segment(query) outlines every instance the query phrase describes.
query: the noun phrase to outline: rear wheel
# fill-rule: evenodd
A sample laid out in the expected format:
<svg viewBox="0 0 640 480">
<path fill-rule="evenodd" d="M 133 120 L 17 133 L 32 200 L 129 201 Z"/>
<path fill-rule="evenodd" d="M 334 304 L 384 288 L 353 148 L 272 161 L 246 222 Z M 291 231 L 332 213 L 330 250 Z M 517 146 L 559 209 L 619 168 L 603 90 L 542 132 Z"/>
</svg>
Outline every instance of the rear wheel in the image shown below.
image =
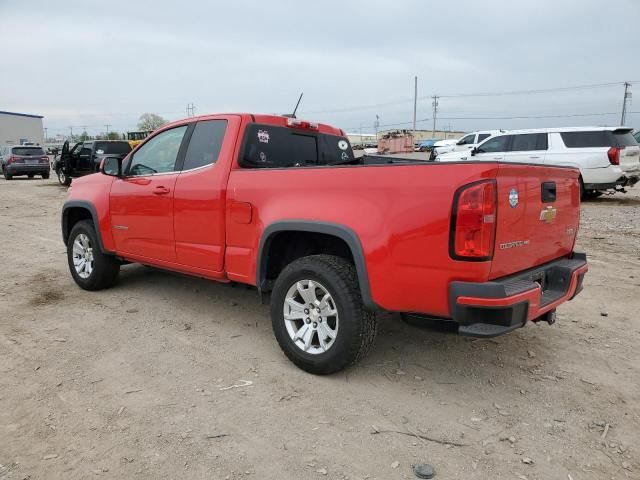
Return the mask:
<svg viewBox="0 0 640 480">
<path fill-rule="evenodd" d="M 33 174 L 29 174 L 27 175 L 29 179 L 33 179 L 35 175 Z"/>
<path fill-rule="evenodd" d="M 64 186 L 69 186 L 71 183 L 71 178 L 60 168 L 56 170 L 57 177 L 60 184 Z"/>
<path fill-rule="evenodd" d="M 99 245 L 93 222 L 84 219 L 74 225 L 69 236 L 67 244 L 67 253 L 69 269 L 75 282 L 82 288 L 86 290 L 98 290 L 110 287 L 115 283 L 120 268 L 120 264 L 115 257 L 100 252 Z"/>
<path fill-rule="evenodd" d="M 354 265 L 341 258 L 329 255 L 313 255 L 296 260 L 287 266 L 277 278 L 271 298 L 271 316 L 274 333 L 280 346 L 288 358 L 301 369 L 313 374 L 330 374 L 341 370 L 363 358 L 373 345 L 377 328 L 375 314 L 364 308 Z"/>
<path fill-rule="evenodd" d="M 50 177 L 50 173 L 48 172 L 41 174 L 43 180 L 44 179 L 49 179 Z"/>
<path fill-rule="evenodd" d="M 11 180 L 13 179 L 13 175 L 9 174 L 4 166 L 2 168 L 4 178 L 7 180 Z"/>
</svg>

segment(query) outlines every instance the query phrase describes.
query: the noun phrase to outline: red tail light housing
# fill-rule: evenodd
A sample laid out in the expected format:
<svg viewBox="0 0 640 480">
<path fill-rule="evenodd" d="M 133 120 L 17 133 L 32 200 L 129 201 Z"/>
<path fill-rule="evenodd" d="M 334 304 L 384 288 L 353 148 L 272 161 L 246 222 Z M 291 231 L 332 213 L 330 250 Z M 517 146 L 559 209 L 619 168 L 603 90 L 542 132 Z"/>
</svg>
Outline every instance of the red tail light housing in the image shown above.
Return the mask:
<svg viewBox="0 0 640 480">
<path fill-rule="evenodd" d="M 9 157 L 7 161 L 7 164 L 18 163 L 24 163 L 24 159 L 18 156 L 13 155 Z"/>
<path fill-rule="evenodd" d="M 49 158 L 47 156 L 43 156 L 41 157 L 40 158 L 40 163 L 47 163 L 49 162 Z"/>
<path fill-rule="evenodd" d="M 450 255 L 453 259 L 469 261 L 486 261 L 492 259 L 495 241 L 497 198 L 497 189 L 495 180 L 488 180 L 467 185 L 457 190 L 454 196 L 450 233 Z"/>
<path fill-rule="evenodd" d="M 607 154 L 611 165 L 619 165 L 620 163 L 620 154 L 621 150 L 625 147 L 621 147 L 619 146 L 617 147 L 612 147 L 608 150 Z"/>
</svg>

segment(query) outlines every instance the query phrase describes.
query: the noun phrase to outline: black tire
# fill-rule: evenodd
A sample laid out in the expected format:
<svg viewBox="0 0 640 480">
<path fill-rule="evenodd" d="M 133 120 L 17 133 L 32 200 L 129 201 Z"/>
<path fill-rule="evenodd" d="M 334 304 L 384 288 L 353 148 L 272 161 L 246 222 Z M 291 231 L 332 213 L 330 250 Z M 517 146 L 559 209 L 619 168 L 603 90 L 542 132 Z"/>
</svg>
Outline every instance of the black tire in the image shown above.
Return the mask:
<svg viewBox="0 0 640 480">
<path fill-rule="evenodd" d="M 63 172 L 61 168 L 58 168 L 56 171 L 57 177 L 60 184 L 64 186 L 70 186 L 71 184 L 72 179 L 68 175 Z"/>
<path fill-rule="evenodd" d="M 82 220 L 74 225 L 69 236 L 67 244 L 67 251 L 68 265 L 72 276 L 77 285 L 83 289 L 92 291 L 111 287 L 116 281 L 120 267 L 120 263 L 114 256 L 102 253 L 99 248 L 99 244 L 93 222 L 88 220 Z M 93 256 L 93 268 L 87 278 L 82 278 L 74 266 L 73 252 L 74 242 L 82 233 L 88 237 Z"/>
<path fill-rule="evenodd" d="M 310 373 L 323 375 L 337 372 L 358 361 L 366 355 L 374 343 L 377 330 L 377 321 L 374 313 L 366 309 L 363 304 L 356 272 L 354 265 L 339 257 L 328 255 L 313 255 L 296 260 L 284 268 L 276 280 L 271 298 L 271 310 L 272 326 L 277 340 L 285 355 L 298 367 Z M 320 283 L 328 290 L 338 311 L 339 323 L 338 331 L 333 344 L 323 353 L 311 354 L 304 351 L 295 344 L 287 330 L 283 314 L 283 307 L 288 290 L 300 280 L 312 280 Z"/>
<path fill-rule="evenodd" d="M 27 175 L 29 179 L 33 179 L 35 175 L 33 174 L 29 174 Z"/>
<path fill-rule="evenodd" d="M 7 180 L 11 180 L 13 179 L 13 175 L 7 173 L 6 168 L 5 170 L 4 165 L 2 169 L 4 177 Z"/>
<path fill-rule="evenodd" d="M 48 172 L 46 173 L 44 173 L 40 176 L 42 176 L 42 179 L 49 179 L 50 177 L 50 173 Z"/>
</svg>

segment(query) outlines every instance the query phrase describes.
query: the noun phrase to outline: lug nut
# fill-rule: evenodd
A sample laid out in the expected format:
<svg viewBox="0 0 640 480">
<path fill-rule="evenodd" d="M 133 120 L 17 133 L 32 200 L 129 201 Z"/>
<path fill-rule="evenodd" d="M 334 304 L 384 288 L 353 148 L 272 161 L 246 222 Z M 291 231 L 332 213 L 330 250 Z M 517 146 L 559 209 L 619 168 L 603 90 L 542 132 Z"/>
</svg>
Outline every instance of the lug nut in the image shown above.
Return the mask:
<svg viewBox="0 0 640 480">
<path fill-rule="evenodd" d="M 317 327 L 317 323 L 315 322 L 313 322 L 313 327 L 316 328 Z"/>
<path fill-rule="evenodd" d="M 321 313 L 321 309 L 317 308 L 316 311 L 319 315 Z"/>
<path fill-rule="evenodd" d="M 320 322 L 322 322 L 322 317 L 318 317 L 318 322 L 322 323 Z"/>
<path fill-rule="evenodd" d="M 304 309 L 304 313 L 307 314 L 309 314 L 309 309 Z"/>
<path fill-rule="evenodd" d="M 310 318 L 307 317 L 305 320 L 305 321 L 308 325 L 311 321 Z"/>
</svg>

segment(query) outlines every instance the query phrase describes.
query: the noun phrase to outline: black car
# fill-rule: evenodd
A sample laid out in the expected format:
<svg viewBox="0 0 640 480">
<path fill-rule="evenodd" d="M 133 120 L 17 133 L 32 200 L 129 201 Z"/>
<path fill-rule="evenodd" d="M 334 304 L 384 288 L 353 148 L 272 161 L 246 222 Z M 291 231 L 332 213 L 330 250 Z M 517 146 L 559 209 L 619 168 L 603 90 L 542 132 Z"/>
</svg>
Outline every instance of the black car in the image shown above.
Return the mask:
<svg viewBox="0 0 640 480">
<path fill-rule="evenodd" d="M 44 151 L 40 146 L 30 145 L 21 145 L 19 146 L 0 146 L 0 168 L 6 180 L 10 180 L 15 176 L 25 175 L 32 179 L 35 175 L 39 175 L 45 179 L 49 178 L 50 172 L 49 160 Z"/>
<path fill-rule="evenodd" d="M 124 158 L 131 150 L 130 144 L 126 141 L 94 140 L 76 143 L 70 150 L 68 141 L 65 142 L 62 148 L 60 156 L 55 162 L 54 169 L 57 175 L 59 183 L 66 186 L 71 184 L 72 179 L 97 172 L 103 158 L 107 156 Z"/>
</svg>

